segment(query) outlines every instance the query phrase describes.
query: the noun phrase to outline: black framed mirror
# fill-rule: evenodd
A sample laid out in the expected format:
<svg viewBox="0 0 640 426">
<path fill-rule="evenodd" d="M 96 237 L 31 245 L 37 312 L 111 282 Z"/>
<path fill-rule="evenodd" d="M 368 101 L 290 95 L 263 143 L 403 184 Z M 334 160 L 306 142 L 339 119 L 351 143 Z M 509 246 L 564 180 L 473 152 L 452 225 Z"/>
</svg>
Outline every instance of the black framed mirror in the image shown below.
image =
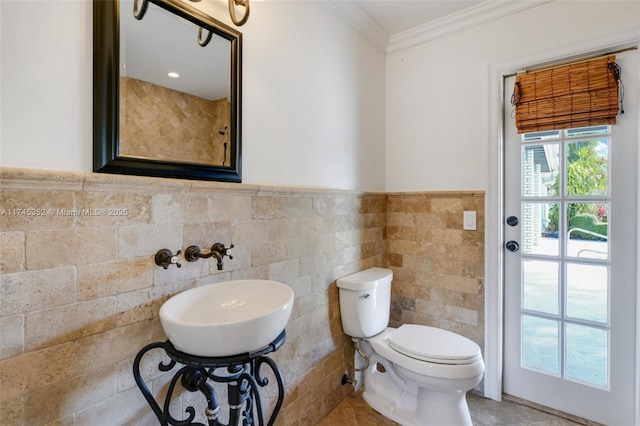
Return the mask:
<svg viewBox="0 0 640 426">
<path fill-rule="evenodd" d="M 241 182 L 241 140 L 242 34 L 181 0 L 93 0 L 93 93 L 94 97 L 93 126 L 93 170 L 97 172 L 233 182 Z M 134 17 L 134 10 L 144 9 L 142 16 Z"/>
</svg>

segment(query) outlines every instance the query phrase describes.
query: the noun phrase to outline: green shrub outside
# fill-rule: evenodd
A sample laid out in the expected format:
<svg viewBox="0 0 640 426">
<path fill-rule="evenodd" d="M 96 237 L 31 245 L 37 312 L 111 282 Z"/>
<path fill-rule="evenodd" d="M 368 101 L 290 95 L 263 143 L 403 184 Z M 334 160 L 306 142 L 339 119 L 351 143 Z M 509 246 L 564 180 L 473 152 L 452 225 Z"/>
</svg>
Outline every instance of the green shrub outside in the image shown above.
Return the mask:
<svg viewBox="0 0 640 426">
<path fill-rule="evenodd" d="M 604 222 L 600 222 L 596 216 L 591 214 L 578 214 L 571 219 L 569 229 L 578 228 L 593 232 L 602 235 L 607 236 L 608 228 L 608 223 Z M 597 240 L 602 240 L 599 237 L 578 231 L 573 231 L 571 235 L 579 238 Z"/>
</svg>

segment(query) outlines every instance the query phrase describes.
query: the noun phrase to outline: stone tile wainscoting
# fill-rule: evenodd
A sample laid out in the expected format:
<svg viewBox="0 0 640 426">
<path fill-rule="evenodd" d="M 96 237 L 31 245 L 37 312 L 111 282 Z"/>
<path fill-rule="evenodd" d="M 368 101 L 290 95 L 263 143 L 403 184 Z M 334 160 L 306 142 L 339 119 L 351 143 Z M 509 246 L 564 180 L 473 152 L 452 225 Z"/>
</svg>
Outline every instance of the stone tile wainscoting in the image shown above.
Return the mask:
<svg viewBox="0 0 640 426">
<path fill-rule="evenodd" d="M 473 340 L 483 349 L 484 343 L 484 192 L 454 192 L 450 193 L 389 193 L 387 203 L 387 264 L 394 272 L 391 321 L 392 326 L 409 323 L 433 326 L 456 332 Z M 476 211 L 476 231 L 463 230 L 463 211 Z"/>
<path fill-rule="evenodd" d="M 131 370 L 134 356 L 147 343 L 165 340 L 157 315 L 160 306 L 169 296 L 192 287 L 228 279 L 261 278 L 284 282 L 295 290 L 295 303 L 284 346 L 272 356 L 282 370 L 287 392 L 278 425 L 309 425 L 325 416 L 353 391 L 340 384 L 341 374 L 353 364 L 353 344 L 342 332 L 335 279 L 372 266 L 390 266 L 394 271 L 393 324 L 408 321 L 434 324 L 457 331 L 482 343 L 482 298 L 483 221 L 474 235 L 461 232 L 462 209 L 477 209 L 479 220 L 483 215 L 482 193 L 426 194 L 389 194 L 231 184 L 84 173 L 12 169 L 4 168 L 1 175 L 0 232 L 0 425 L 153 425 L 158 424 L 134 382 Z M 205 249 L 215 242 L 234 243 L 234 260 L 225 259 L 224 271 L 218 271 L 214 261 L 204 260 L 165 270 L 155 265 L 152 257 L 161 247 L 176 251 L 195 244 Z M 160 373 L 156 367 L 161 354 L 143 367 L 143 376 L 160 401 L 174 372 Z M 200 404 L 201 396 L 185 393 L 174 401 L 171 413 L 180 416 L 187 405 Z M 272 391 L 266 390 L 268 401 L 273 399 Z M 224 412 L 226 398 L 220 397 Z"/>
</svg>

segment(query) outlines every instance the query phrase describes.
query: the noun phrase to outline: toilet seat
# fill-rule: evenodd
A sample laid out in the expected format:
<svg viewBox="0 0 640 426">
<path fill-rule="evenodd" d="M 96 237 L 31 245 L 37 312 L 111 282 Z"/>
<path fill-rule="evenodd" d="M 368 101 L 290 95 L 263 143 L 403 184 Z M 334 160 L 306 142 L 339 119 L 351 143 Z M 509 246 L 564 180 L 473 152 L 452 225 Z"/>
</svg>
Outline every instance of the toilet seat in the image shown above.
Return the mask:
<svg viewBox="0 0 640 426">
<path fill-rule="evenodd" d="M 458 360 L 459 363 L 447 363 L 447 359 L 438 359 L 436 362 L 419 359 L 414 355 L 407 355 L 391 347 L 389 337 L 399 329 L 389 327 L 380 333 L 366 340 L 373 350 L 383 358 L 394 364 L 398 370 L 405 369 L 424 377 L 458 380 L 466 380 L 475 378 L 482 375 L 484 368 L 484 364 L 481 354 L 468 360 Z"/>
<path fill-rule="evenodd" d="M 411 324 L 404 324 L 388 335 L 389 346 L 394 350 L 406 356 L 423 361 L 441 364 L 456 365 L 475 363 L 481 355 L 480 347 L 476 343 L 465 337 L 449 331 L 433 327 Z"/>
</svg>

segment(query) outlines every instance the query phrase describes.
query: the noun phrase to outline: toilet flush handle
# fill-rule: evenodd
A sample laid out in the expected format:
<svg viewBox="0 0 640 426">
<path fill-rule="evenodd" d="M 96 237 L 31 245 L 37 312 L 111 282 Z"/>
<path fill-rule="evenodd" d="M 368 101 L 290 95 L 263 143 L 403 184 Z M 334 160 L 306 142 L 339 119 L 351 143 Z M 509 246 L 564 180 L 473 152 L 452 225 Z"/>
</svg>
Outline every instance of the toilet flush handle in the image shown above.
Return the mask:
<svg viewBox="0 0 640 426">
<path fill-rule="evenodd" d="M 365 300 L 369 298 L 370 296 L 370 294 L 365 294 L 358 297 L 361 299 L 365 299 Z"/>
</svg>

